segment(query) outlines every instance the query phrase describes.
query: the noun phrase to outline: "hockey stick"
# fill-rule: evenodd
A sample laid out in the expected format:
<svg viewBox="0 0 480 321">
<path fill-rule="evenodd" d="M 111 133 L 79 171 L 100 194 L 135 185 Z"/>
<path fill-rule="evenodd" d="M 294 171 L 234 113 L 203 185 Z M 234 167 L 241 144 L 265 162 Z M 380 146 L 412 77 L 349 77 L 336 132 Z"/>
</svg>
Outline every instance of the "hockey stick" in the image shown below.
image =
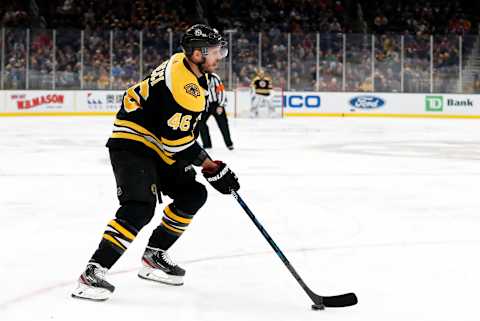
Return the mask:
<svg viewBox="0 0 480 321">
<path fill-rule="evenodd" d="M 251 211 L 237 192 L 233 191 L 231 193 L 259 230 L 282 261 L 287 268 L 297 281 L 313 302 L 312 309 L 317 310 L 322 310 L 326 307 L 345 307 L 355 305 L 358 301 L 356 295 L 353 293 L 349 293 L 333 296 L 321 296 L 314 293 L 305 283 L 290 263 L 286 257 Z"/>
</svg>

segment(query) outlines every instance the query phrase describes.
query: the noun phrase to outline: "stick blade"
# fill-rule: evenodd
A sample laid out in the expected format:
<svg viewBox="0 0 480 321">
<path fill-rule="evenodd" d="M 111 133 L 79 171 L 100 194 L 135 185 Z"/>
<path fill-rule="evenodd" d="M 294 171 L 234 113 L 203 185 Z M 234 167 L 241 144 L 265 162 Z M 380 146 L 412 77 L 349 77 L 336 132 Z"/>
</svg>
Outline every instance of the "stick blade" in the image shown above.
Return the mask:
<svg viewBox="0 0 480 321">
<path fill-rule="evenodd" d="M 345 307 L 352 306 L 358 303 L 358 301 L 357 296 L 353 293 L 345 293 L 347 294 L 343 294 L 334 296 L 326 296 L 322 297 L 322 302 L 325 307 Z"/>
</svg>

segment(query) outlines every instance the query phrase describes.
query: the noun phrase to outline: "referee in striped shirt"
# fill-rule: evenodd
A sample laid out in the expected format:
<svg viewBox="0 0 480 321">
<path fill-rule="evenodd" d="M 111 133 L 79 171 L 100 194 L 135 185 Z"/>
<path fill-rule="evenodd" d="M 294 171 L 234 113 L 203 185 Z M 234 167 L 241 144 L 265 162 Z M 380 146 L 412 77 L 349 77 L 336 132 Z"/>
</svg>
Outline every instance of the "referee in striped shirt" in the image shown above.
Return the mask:
<svg viewBox="0 0 480 321">
<path fill-rule="evenodd" d="M 226 103 L 227 103 L 224 86 L 220 78 L 217 74 L 213 73 L 208 75 L 209 80 L 208 87 L 208 105 L 206 110 L 202 117 L 202 119 L 199 124 L 200 137 L 201 137 L 203 144 L 203 148 L 211 148 L 212 146 L 208 127 L 206 123 L 211 115 L 213 115 L 218 125 L 226 145 L 228 149 L 233 150 L 233 143 L 231 139 L 228 122 L 225 110 Z"/>
</svg>

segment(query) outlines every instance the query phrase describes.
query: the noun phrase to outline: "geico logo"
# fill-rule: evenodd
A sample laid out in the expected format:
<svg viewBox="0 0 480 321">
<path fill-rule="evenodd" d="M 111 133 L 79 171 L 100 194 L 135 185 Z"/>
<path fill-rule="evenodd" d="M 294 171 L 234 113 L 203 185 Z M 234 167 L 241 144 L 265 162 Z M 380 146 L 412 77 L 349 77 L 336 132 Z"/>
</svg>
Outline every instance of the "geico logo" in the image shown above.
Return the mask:
<svg viewBox="0 0 480 321">
<path fill-rule="evenodd" d="M 304 107 L 309 108 L 319 108 L 321 105 L 321 97 L 317 95 L 285 95 L 284 98 L 284 105 L 288 108 L 300 108 Z"/>
</svg>

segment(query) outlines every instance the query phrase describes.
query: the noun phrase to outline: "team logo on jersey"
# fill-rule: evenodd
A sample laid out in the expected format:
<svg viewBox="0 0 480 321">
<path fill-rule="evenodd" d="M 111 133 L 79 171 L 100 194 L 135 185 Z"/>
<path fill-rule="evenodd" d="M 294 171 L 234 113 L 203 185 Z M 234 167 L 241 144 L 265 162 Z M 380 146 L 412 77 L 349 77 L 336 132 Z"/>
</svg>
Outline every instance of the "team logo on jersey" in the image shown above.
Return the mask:
<svg viewBox="0 0 480 321">
<path fill-rule="evenodd" d="M 185 87 L 184 87 L 187 93 L 195 97 L 199 97 L 200 95 L 200 91 L 197 85 L 192 83 L 188 83 L 190 84 L 185 85 Z"/>
<path fill-rule="evenodd" d="M 261 87 L 265 87 L 266 86 L 266 82 L 262 80 L 259 82 L 259 86 Z"/>
</svg>

